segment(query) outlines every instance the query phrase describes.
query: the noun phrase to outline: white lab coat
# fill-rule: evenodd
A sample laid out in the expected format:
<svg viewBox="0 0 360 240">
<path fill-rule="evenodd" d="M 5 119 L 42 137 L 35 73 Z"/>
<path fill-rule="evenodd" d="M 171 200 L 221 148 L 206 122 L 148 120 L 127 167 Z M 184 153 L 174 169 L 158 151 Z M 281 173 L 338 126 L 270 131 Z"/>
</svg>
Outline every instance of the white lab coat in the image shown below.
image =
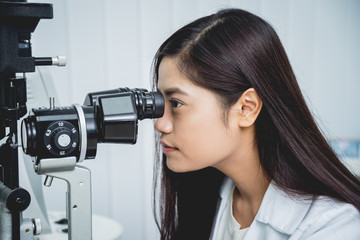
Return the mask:
<svg viewBox="0 0 360 240">
<path fill-rule="evenodd" d="M 296 240 L 360 240 L 360 213 L 353 205 L 345 203 L 326 197 L 319 197 L 315 200 L 291 197 L 277 187 L 273 181 L 269 186 L 265 194 L 257 215 L 245 235 L 244 240 L 284 240 L 282 239 Z M 226 179 L 223 184 L 220 190 L 220 198 L 218 204 L 218 210 L 216 215 L 210 240 L 220 240 L 222 239 L 216 238 L 220 220 L 225 208 L 233 183 L 230 179 Z"/>
</svg>

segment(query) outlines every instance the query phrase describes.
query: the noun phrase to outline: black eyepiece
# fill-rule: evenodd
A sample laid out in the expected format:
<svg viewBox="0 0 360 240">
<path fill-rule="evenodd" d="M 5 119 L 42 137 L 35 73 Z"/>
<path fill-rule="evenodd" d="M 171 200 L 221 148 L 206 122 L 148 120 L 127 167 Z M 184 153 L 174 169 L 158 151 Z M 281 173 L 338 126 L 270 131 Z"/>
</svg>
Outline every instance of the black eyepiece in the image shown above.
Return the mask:
<svg viewBox="0 0 360 240">
<path fill-rule="evenodd" d="M 146 118 L 158 118 L 163 116 L 164 112 L 164 99 L 161 93 L 157 92 L 137 91 L 136 90 L 137 104 L 138 120 L 142 120 Z"/>
</svg>

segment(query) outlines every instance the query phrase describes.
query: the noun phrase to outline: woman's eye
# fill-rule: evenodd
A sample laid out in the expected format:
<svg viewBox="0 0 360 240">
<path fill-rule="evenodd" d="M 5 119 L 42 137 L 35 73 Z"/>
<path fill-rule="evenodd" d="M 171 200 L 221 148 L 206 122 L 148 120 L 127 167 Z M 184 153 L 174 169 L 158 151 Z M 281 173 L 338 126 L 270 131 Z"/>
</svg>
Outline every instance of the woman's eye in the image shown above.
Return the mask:
<svg viewBox="0 0 360 240">
<path fill-rule="evenodd" d="M 177 108 L 182 106 L 183 104 L 178 101 L 174 100 L 169 100 L 172 108 Z"/>
</svg>

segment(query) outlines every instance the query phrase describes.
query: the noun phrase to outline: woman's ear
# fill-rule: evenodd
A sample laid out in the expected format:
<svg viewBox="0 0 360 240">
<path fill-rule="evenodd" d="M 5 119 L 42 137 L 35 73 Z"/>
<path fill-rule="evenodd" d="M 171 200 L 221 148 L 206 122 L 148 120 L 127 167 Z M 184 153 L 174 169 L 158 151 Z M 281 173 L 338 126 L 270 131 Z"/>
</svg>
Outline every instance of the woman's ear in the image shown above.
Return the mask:
<svg viewBox="0 0 360 240">
<path fill-rule="evenodd" d="M 254 124 L 261 110 L 262 106 L 262 101 L 258 95 L 254 88 L 249 88 L 243 93 L 239 99 L 232 107 L 233 109 L 237 111 L 238 121 L 239 128 L 240 127 L 249 127 Z"/>
</svg>

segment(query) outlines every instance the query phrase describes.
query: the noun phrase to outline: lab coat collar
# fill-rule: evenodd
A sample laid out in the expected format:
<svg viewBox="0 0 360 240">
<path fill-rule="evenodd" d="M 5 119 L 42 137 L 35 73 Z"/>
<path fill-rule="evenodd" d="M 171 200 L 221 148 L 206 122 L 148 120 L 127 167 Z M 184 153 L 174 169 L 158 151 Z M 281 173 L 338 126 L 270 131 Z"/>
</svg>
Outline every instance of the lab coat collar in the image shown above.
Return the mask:
<svg viewBox="0 0 360 240">
<path fill-rule="evenodd" d="M 225 177 L 222 184 L 220 189 L 219 192 L 220 196 L 222 200 L 227 200 L 230 195 L 230 190 L 231 192 L 232 187 L 234 184 L 232 180 L 228 177 Z"/>
<path fill-rule="evenodd" d="M 292 235 L 298 227 L 304 218 L 308 211 L 312 203 L 312 199 L 307 199 L 304 197 L 296 196 L 291 196 L 279 188 L 273 180 L 269 185 L 269 186 L 265 194 L 256 217 L 255 216 L 256 221 L 262 222 L 271 226 L 275 229 L 285 234 Z"/>
<path fill-rule="evenodd" d="M 278 187 L 274 181 L 271 181 L 266 191 L 258 212 L 256 216 L 254 221 L 263 222 L 261 223 L 267 224 L 278 231 L 283 233 L 289 235 L 293 234 L 304 218 L 308 211 L 312 203 L 312 200 L 306 199 L 303 197 L 297 197 L 291 196 L 286 193 Z M 226 178 L 220 190 L 221 202 L 225 203 L 229 199 L 231 189 L 234 184 L 230 178 Z"/>
</svg>

